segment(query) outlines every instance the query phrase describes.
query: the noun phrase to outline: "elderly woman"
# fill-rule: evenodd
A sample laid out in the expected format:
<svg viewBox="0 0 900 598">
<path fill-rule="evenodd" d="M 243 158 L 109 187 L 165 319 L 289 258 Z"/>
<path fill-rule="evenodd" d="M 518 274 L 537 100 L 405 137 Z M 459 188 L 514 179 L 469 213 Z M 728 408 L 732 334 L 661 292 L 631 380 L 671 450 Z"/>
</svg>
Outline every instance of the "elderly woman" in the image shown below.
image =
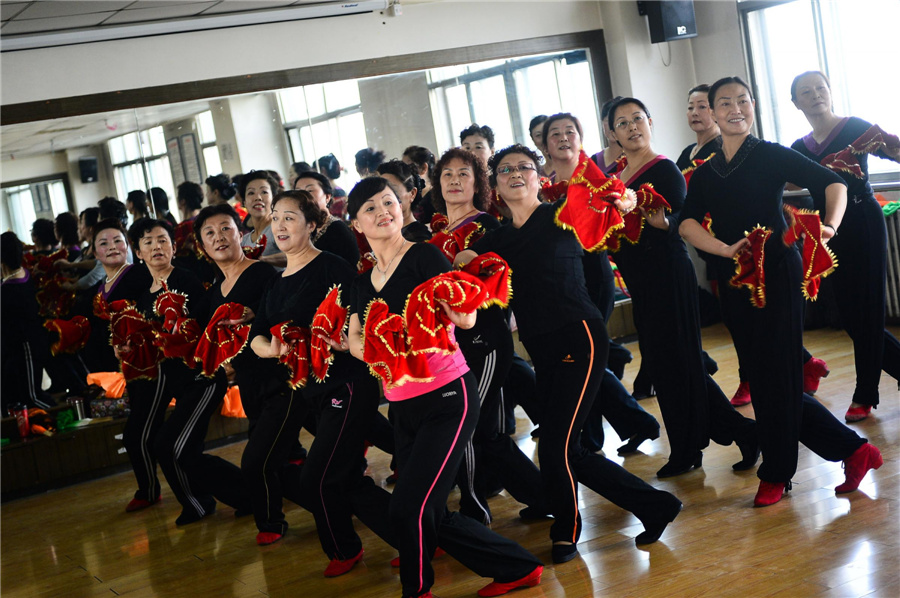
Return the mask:
<svg viewBox="0 0 900 598">
<path fill-rule="evenodd" d="M 777 503 L 790 488 L 798 459 L 798 443 L 802 441 L 808 448 L 828 461 L 844 461 L 846 480 L 836 488 L 837 493 L 854 491 L 869 470 L 879 468 L 883 461 L 879 450 L 835 419 L 827 409 L 803 391 L 802 331 L 803 323 L 802 267 L 800 254 L 794 244 L 785 245 L 781 237 L 788 225 L 783 214 L 782 195 L 786 182 L 808 187 L 813 194 L 825 196 L 827 210 L 821 238 L 828 241 L 841 225 L 846 206 L 846 185 L 840 177 L 789 149 L 751 136 L 755 105 L 748 85 L 737 77 L 728 77 L 713 84 L 707 94 L 722 135 L 722 150 L 693 173 L 681 216 L 680 233 L 690 244 L 716 257 L 712 264 L 717 274 L 723 311 L 732 312 L 734 339 L 751 349 L 748 376 L 763 459 L 757 473 L 761 481 L 753 504 L 761 507 Z M 749 290 L 729 284 L 735 270 L 733 257 L 750 248 L 745 232 L 759 226 L 771 232 L 764 250 L 764 260 L 757 268 L 763 268 L 765 304 L 760 307 L 750 301 Z M 710 214 L 714 236 L 700 224 Z"/>
</svg>

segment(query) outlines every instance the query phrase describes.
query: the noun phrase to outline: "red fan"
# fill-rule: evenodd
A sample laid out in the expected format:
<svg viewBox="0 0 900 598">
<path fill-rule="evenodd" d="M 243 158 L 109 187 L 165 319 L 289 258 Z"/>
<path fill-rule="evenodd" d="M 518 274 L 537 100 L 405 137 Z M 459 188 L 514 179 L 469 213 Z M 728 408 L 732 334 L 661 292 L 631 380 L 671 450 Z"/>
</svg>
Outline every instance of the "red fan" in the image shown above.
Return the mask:
<svg viewBox="0 0 900 598">
<path fill-rule="evenodd" d="M 309 330 L 292 325 L 288 321 L 274 326 L 270 330 L 271 334 L 288 347 L 287 353 L 278 357 L 279 362 L 287 366 L 290 372 L 290 385 L 294 390 L 302 388 L 306 385 L 310 369 L 309 364 L 309 345 L 310 335 Z"/>
<path fill-rule="evenodd" d="M 369 304 L 365 315 L 364 358 L 372 373 L 383 381 L 386 391 L 395 388 L 409 381 L 428 382 L 434 379 L 429 369 L 425 354 L 411 354 L 408 349 L 404 319 L 399 315 L 390 313 L 387 303 L 377 298 Z"/>
<path fill-rule="evenodd" d="M 249 336 L 250 326 L 246 324 L 234 326 L 221 324 L 225 321 L 242 319 L 245 309 L 243 305 L 231 302 L 222 305 L 215 311 L 202 335 L 196 344 L 195 358 L 200 364 L 204 375 L 211 378 L 221 366 L 229 362 L 244 349 Z"/>
<path fill-rule="evenodd" d="M 332 287 L 313 317 L 310 329 L 311 334 L 310 345 L 310 367 L 313 374 L 319 382 L 324 381 L 328 374 L 329 367 L 334 357 L 330 345 L 318 335 L 323 335 L 339 345 L 342 341 L 342 333 L 346 327 L 348 310 L 340 304 L 340 285 Z"/>
<path fill-rule="evenodd" d="M 52 344 L 51 349 L 52 355 L 56 356 L 62 353 L 74 353 L 85 346 L 90 335 L 91 329 L 89 321 L 83 316 L 76 316 L 69 320 L 54 319 L 45 321 L 44 326 L 47 330 L 58 334 L 58 340 Z"/>
</svg>

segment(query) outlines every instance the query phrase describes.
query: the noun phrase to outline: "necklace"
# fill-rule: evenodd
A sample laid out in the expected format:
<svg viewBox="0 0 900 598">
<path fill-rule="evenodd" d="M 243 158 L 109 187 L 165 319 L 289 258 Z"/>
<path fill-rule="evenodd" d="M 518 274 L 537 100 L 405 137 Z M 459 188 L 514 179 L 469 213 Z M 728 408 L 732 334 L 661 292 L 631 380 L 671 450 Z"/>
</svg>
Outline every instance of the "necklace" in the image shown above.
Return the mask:
<svg viewBox="0 0 900 598">
<path fill-rule="evenodd" d="M 12 272 L 8 275 L 2 278 L 2 281 L 5 282 L 9 280 L 19 278 L 20 274 L 24 274 L 23 268 L 21 267 L 16 270 Z"/>
<path fill-rule="evenodd" d="M 123 269 L 128 265 L 127 262 L 121 266 L 115 273 L 112 277 L 111 277 L 107 275 L 106 280 L 107 284 L 111 282 L 116 279 Z"/>
<path fill-rule="evenodd" d="M 376 255 L 376 262 L 373 267 L 381 274 L 381 284 L 386 283 L 387 273 L 390 269 L 393 262 L 405 246 L 407 240 L 403 239 L 401 245 L 397 251 L 388 263 L 386 267 L 383 272 L 378 266 L 378 259 Z"/>
<path fill-rule="evenodd" d="M 479 211 L 473 207 L 472 209 L 462 216 L 458 218 L 451 223 L 447 226 L 447 230 L 453 230 L 455 225 L 460 222 L 466 219 L 470 215 Z"/>
</svg>

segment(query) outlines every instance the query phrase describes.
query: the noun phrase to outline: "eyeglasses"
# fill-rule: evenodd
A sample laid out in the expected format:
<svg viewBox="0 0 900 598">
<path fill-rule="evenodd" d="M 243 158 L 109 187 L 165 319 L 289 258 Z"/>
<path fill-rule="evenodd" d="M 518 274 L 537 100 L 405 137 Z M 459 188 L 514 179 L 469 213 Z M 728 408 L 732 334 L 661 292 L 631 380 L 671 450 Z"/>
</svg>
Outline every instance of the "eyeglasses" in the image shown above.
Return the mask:
<svg viewBox="0 0 900 598">
<path fill-rule="evenodd" d="M 516 166 L 503 165 L 497 168 L 496 173 L 499 176 L 508 176 L 514 172 L 521 172 L 523 175 L 529 172 L 536 172 L 537 169 L 535 165 L 531 163 L 523 163 Z"/>
<path fill-rule="evenodd" d="M 641 115 L 637 115 L 631 120 L 625 119 L 616 123 L 615 124 L 615 128 L 621 130 L 625 130 L 631 125 L 639 126 L 642 123 L 647 120 L 647 117 Z"/>
</svg>

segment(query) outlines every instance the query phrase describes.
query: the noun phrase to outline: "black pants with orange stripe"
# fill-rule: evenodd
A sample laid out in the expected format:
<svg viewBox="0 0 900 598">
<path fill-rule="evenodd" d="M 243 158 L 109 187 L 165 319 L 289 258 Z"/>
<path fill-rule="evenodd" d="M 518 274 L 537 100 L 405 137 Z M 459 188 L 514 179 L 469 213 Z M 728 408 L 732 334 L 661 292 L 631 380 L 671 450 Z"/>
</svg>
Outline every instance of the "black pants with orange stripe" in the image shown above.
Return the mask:
<svg viewBox="0 0 900 598">
<path fill-rule="evenodd" d="M 419 596 L 430 590 L 435 578 L 430 560 L 438 546 L 476 574 L 502 582 L 509 582 L 526 576 L 542 562 L 517 543 L 501 536 L 471 518 L 447 510 L 446 503 L 466 444 L 472 435 L 478 420 L 479 410 L 477 385 L 473 376 L 468 373 L 462 377 L 423 395 L 393 403 L 391 413 L 395 434 L 397 463 L 401 473 L 390 500 L 390 519 L 400 554 L 400 574 L 404 598 Z"/>
<path fill-rule="evenodd" d="M 534 363 L 539 395 L 542 401 L 541 420 L 541 434 L 538 449 L 543 483 L 555 518 L 550 533 L 553 542 L 577 542 L 581 532 L 581 516 L 578 506 L 577 486 L 581 483 L 623 509 L 632 512 L 639 520 L 651 522 L 661 508 L 669 508 L 673 500 L 669 493 L 655 489 L 614 462 L 584 449 L 578 441 L 579 433 L 587 417 L 605 372 L 608 339 L 604 321 L 597 319 L 566 324 L 553 333 L 529 338 L 524 343 Z"/>
</svg>

